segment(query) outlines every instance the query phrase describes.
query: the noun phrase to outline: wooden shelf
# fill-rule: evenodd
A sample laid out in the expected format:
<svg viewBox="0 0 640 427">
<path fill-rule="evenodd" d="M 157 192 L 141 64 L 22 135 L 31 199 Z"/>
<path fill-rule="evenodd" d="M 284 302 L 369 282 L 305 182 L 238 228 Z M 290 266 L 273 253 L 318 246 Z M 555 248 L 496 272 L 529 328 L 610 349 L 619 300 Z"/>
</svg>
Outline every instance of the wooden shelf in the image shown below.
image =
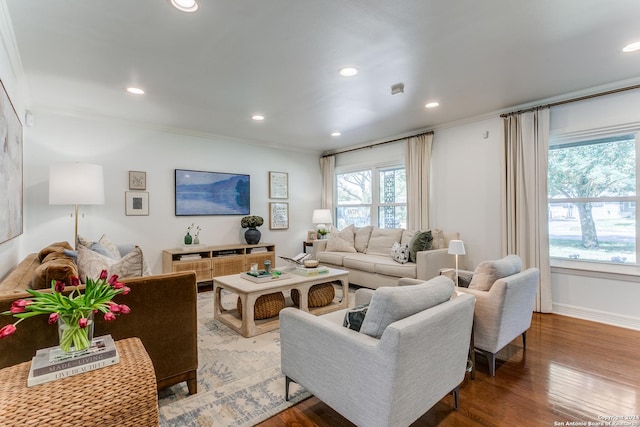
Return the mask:
<svg viewBox="0 0 640 427">
<path fill-rule="evenodd" d="M 164 249 L 162 255 L 163 273 L 187 271 L 195 271 L 197 283 L 211 281 L 213 277 L 239 273 L 247 271 L 252 263 L 258 263 L 260 269 L 264 268 L 264 261 L 269 260 L 275 266 L 275 245 L 270 243 L 262 243 L 253 245 L 243 244 L 233 245 L 197 246 L 192 249 L 187 248 Z"/>
</svg>

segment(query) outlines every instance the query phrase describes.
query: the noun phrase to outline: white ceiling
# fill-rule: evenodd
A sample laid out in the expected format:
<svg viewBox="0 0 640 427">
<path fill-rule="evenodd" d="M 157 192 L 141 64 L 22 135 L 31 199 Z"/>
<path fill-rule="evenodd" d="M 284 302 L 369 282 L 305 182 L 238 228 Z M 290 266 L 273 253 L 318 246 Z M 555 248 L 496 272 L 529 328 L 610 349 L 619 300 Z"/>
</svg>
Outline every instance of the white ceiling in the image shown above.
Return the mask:
<svg viewBox="0 0 640 427">
<path fill-rule="evenodd" d="M 640 0 L 367 0 L 200 0 L 199 12 L 190 14 L 176 10 L 165 0 L 4 0 L 8 8 L 29 90 L 28 108 L 35 112 L 46 111 L 121 119 L 174 130 L 263 143 L 269 145 L 323 151 L 380 140 L 570 93 L 640 78 L 640 53 L 622 54 L 622 46 L 640 39 Z M 361 72 L 353 78 L 340 77 L 337 70 L 344 65 L 355 65 Z M 122 89 L 133 85 L 145 89 L 145 96 L 130 95 Z M 406 93 L 392 96 L 390 86 L 402 81 Z M 423 107 L 427 101 L 439 100 L 441 107 L 429 111 Z M 267 117 L 263 122 L 253 122 L 249 115 L 259 112 Z M 339 138 L 329 136 L 335 129 L 343 133 Z"/>
</svg>

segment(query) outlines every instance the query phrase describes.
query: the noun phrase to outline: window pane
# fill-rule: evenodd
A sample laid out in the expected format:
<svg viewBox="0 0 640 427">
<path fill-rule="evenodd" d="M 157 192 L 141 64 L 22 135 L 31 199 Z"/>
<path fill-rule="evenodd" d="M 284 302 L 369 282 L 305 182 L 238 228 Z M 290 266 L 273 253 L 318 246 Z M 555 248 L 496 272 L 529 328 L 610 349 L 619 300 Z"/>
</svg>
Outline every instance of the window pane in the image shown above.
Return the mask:
<svg viewBox="0 0 640 427">
<path fill-rule="evenodd" d="M 340 230 L 353 223 L 357 227 L 367 226 L 371 224 L 371 211 L 369 206 L 352 206 L 350 207 L 339 207 L 336 209 L 337 213 L 337 226 Z"/>
<path fill-rule="evenodd" d="M 549 236 L 550 256 L 589 261 L 599 261 L 619 263 L 636 263 L 635 226 L 635 202 L 604 202 L 600 203 L 549 203 Z"/>
<path fill-rule="evenodd" d="M 406 176 L 404 168 L 399 168 L 397 169 L 389 169 L 380 171 L 379 178 L 380 197 L 379 202 L 381 204 L 398 203 L 406 203 Z"/>
<path fill-rule="evenodd" d="M 406 212 L 407 214 L 406 206 L 380 206 L 378 209 L 378 228 L 406 228 Z"/>
<path fill-rule="evenodd" d="M 340 174 L 336 175 L 337 203 L 338 205 L 355 204 L 371 204 L 372 195 L 371 186 L 371 170 L 362 171 Z"/>
</svg>

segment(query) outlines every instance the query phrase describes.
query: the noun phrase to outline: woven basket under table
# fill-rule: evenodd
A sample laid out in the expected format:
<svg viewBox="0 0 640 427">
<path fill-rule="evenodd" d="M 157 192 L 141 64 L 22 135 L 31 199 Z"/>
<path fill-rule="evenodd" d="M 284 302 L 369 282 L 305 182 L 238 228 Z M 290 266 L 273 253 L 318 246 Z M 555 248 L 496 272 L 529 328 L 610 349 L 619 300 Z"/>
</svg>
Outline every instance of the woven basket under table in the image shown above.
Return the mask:
<svg viewBox="0 0 640 427">
<path fill-rule="evenodd" d="M 324 283 L 322 284 L 314 285 L 309 289 L 308 300 L 308 307 L 310 308 L 323 307 L 331 303 L 335 296 L 335 289 L 331 283 Z M 299 306 L 299 293 L 297 289 L 291 289 L 291 297 L 295 305 Z"/>
<path fill-rule="evenodd" d="M 273 293 L 264 295 L 257 298 L 254 308 L 254 319 L 257 320 L 266 319 L 272 317 L 277 316 L 281 310 L 285 308 L 285 299 L 282 292 Z M 237 310 L 241 317 L 242 315 L 242 303 L 240 298 L 238 296 L 237 303 Z"/>
</svg>

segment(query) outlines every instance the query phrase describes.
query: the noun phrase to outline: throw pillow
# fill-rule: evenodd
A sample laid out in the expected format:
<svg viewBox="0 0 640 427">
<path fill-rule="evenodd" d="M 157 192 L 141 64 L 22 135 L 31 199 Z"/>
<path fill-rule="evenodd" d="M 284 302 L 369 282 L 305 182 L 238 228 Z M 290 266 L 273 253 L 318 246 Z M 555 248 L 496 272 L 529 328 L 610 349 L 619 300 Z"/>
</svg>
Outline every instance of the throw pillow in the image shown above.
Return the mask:
<svg viewBox="0 0 640 427">
<path fill-rule="evenodd" d="M 379 339 L 388 325 L 449 300 L 452 296 L 454 289 L 454 284 L 452 280 L 444 276 L 438 276 L 428 281 L 417 285 L 390 287 L 381 287 L 376 289 L 371 300 L 364 320 L 360 332 Z"/>
<path fill-rule="evenodd" d="M 372 231 L 368 246 L 366 252 L 368 254 L 372 254 L 389 256 L 392 247 L 395 242 L 400 242 L 402 237 L 403 229 L 384 229 L 374 228 Z"/>
<path fill-rule="evenodd" d="M 413 262 L 417 262 L 417 252 L 432 249 L 432 244 L 433 238 L 431 230 L 429 230 L 422 232 L 416 232 L 413 236 L 409 244 L 410 260 Z"/>
<path fill-rule="evenodd" d="M 326 251 L 331 252 L 351 252 L 355 254 L 356 250 L 353 245 L 353 244 L 343 239 L 337 235 L 330 234 L 328 240 L 327 239 Z"/>
<path fill-rule="evenodd" d="M 402 245 L 396 241 L 392 247 L 391 252 L 391 256 L 393 260 L 401 264 L 408 263 L 410 254 L 408 245 Z"/>
<path fill-rule="evenodd" d="M 363 227 L 356 227 L 355 229 L 354 242 L 354 246 L 357 252 L 364 253 L 366 252 L 369 241 L 373 227 L 371 226 L 365 226 Z"/>
<path fill-rule="evenodd" d="M 363 304 L 350 309 L 348 309 L 345 315 L 343 326 L 356 331 L 360 331 L 362 324 L 367 312 L 369 304 Z"/>
<path fill-rule="evenodd" d="M 84 283 L 87 277 L 98 278 L 102 270 L 107 270 L 109 276 L 116 274 L 119 278 L 138 277 L 143 275 L 143 257 L 141 249 L 137 247 L 132 251 L 120 259 L 116 260 L 93 251 L 81 245 L 78 249 L 78 267 L 81 279 Z"/>
<path fill-rule="evenodd" d="M 484 261 L 480 263 L 474 271 L 473 276 L 469 285 L 469 289 L 475 289 L 484 291 L 488 291 L 496 280 L 521 272 L 522 264 L 520 257 L 516 255 L 509 255 L 499 260 L 491 261 Z"/>
<path fill-rule="evenodd" d="M 112 259 L 120 259 L 121 257 L 118 252 L 118 254 L 117 258 L 109 249 L 107 249 L 102 243 L 98 242 L 94 242 L 89 248 L 91 250 Z"/>
<path fill-rule="evenodd" d="M 119 259 L 121 257 L 120 252 L 117 245 L 110 240 L 105 234 L 104 233 L 98 242 L 99 243 L 113 255 L 111 257 L 115 259 Z"/>
</svg>

